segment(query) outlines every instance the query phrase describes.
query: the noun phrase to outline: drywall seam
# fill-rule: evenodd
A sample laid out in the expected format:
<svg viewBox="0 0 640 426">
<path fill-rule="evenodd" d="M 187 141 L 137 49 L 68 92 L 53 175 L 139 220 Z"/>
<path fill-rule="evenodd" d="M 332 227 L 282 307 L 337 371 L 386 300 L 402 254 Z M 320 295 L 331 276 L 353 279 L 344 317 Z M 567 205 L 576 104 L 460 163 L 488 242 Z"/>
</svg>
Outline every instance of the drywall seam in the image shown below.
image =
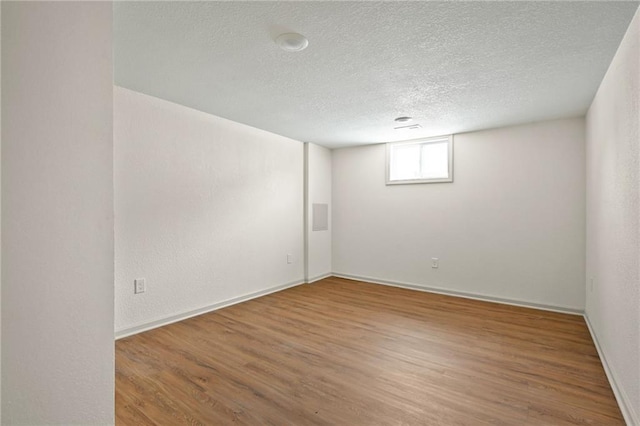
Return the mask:
<svg viewBox="0 0 640 426">
<path fill-rule="evenodd" d="M 410 283 L 386 280 L 370 277 L 348 274 L 337 272 L 330 274 L 335 277 L 356 280 L 371 283 L 403 288 L 431 293 L 440 294 L 476 300 L 498 303 L 508 305 L 537 309 L 554 312 L 576 315 L 584 315 L 584 310 L 571 307 L 541 304 L 533 302 L 501 298 L 488 295 L 455 291 L 431 286 L 426 286 Z"/>
<path fill-rule="evenodd" d="M 623 388 L 619 386 L 614 373 L 612 369 L 610 369 L 605 353 L 598 340 L 597 336 L 592 327 L 586 311 L 583 315 L 589 331 L 597 351 L 606 375 L 620 409 L 623 415 L 625 421 L 628 426 L 640 426 L 640 420 L 637 415 L 633 410 L 633 406 Z"/>
<path fill-rule="evenodd" d="M 115 338 L 116 340 L 137 334 L 157 328 L 220 309 L 251 300 L 260 297 L 277 292 L 303 284 L 305 281 L 295 281 L 288 283 L 275 286 L 262 290 L 229 299 L 193 310 L 133 326 L 115 331 Z"/>
<path fill-rule="evenodd" d="M 327 274 L 322 274 L 314 277 L 308 278 L 306 281 L 307 284 L 310 284 L 321 280 L 327 278 L 334 276 L 334 274 L 330 273 L 325 273 Z"/>
</svg>

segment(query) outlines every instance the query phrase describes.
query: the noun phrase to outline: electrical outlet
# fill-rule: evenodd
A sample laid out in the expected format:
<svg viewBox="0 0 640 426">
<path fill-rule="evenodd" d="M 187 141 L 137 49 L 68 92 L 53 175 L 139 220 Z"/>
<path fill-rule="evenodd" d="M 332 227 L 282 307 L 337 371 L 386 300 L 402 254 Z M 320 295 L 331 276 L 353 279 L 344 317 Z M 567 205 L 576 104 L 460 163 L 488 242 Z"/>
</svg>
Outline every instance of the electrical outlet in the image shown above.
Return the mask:
<svg viewBox="0 0 640 426">
<path fill-rule="evenodd" d="M 293 262 L 293 255 L 291 254 L 287 254 L 287 262 L 288 264 L 292 264 Z"/>
<path fill-rule="evenodd" d="M 590 292 L 593 292 L 594 288 L 594 279 L 592 276 L 590 279 Z"/>
<path fill-rule="evenodd" d="M 439 259 L 437 258 L 432 258 L 431 261 L 431 267 L 434 268 L 438 268 L 439 266 Z"/>
<path fill-rule="evenodd" d="M 135 279 L 134 282 L 134 294 L 138 294 L 143 293 L 146 291 L 145 279 L 143 278 L 139 278 L 141 279 Z"/>
</svg>

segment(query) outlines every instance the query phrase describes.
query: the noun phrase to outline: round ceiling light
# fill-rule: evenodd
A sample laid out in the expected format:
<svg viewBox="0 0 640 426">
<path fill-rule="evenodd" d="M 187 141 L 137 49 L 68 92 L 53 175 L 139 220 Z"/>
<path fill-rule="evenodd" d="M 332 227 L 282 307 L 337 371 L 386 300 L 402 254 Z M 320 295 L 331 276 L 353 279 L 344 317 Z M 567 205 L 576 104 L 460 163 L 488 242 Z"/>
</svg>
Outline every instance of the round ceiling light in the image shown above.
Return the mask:
<svg viewBox="0 0 640 426">
<path fill-rule="evenodd" d="M 404 116 L 400 117 L 399 117 L 394 120 L 395 122 L 402 123 L 412 121 L 412 117 Z"/>
<path fill-rule="evenodd" d="M 303 35 L 296 33 L 285 33 L 277 37 L 275 41 L 283 50 L 291 52 L 296 52 L 304 50 L 308 46 L 309 42 Z"/>
</svg>

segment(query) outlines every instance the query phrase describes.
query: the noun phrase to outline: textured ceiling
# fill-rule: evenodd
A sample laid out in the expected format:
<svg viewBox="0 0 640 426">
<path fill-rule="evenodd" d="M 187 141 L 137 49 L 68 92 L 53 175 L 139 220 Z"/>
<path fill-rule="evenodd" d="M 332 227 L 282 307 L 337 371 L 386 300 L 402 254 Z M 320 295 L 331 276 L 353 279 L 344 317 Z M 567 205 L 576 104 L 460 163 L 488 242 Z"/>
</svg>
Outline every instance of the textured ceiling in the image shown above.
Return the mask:
<svg viewBox="0 0 640 426">
<path fill-rule="evenodd" d="M 639 3 L 631 2 L 255 2 L 114 2 L 115 84 L 299 140 L 335 147 L 410 139 L 420 137 L 462 132 L 554 118 L 584 115 Z M 298 32 L 309 38 L 309 48 L 293 54 L 279 49 L 273 40 L 283 32 Z M 395 130 L 394 117 L 409 115 L 423 128 L 415 130 Z"/>
</svg>

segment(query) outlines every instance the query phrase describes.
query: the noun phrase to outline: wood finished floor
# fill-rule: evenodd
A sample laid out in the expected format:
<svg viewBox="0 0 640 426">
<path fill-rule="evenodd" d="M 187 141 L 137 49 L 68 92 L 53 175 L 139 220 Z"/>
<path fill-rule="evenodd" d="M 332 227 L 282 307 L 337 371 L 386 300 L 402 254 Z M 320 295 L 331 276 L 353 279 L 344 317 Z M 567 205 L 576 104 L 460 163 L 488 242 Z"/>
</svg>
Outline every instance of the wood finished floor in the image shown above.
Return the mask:
<svg viewBox="0 0 640 426">
<path fill-rule="evenodd" d="M 624 424 L 587 328 L 582 317 L 438 295 L 330 277 L 311 285 L 304 285 L 116 341 L 116 417 L 118 425 L 374 425 L 472 425 L 493 424 L 516 425 L 620 425 Z"/>
</svg>

